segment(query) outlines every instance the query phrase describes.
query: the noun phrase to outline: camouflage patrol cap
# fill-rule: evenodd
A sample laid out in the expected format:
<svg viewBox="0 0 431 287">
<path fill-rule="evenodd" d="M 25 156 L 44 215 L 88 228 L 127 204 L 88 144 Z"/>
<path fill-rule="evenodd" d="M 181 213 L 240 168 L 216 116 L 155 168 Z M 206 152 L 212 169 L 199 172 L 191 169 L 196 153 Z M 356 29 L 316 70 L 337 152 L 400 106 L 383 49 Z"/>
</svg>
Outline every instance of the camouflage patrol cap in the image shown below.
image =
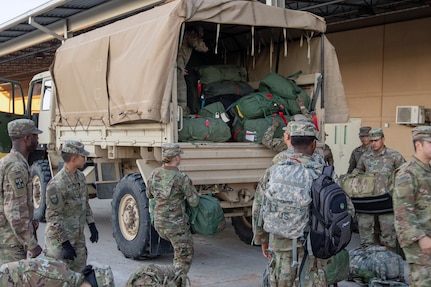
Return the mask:
<svg viewBox="0 0 431 287">
<path fill-rule="evenodd" d="M 383 137 L 384 137 L 383 131 L 382 128 L 374 128 L 369 131 L 370 140 L 378 140 Z"/>
<path fill-rule="evenodd" d="M 412 129 L 412 136 L 413 140 L 422 140 L 426 141 L 431 142 L 431 126 L 419 126 Z"/>
<path fill-rule="evenodd" d="M 21 137 L 32 134 L 40 134 L 43 132 L 37 128 L 36 129 L 35 123 L 34 121 L 27 119 L 18 119 L 16 120 L 10 121 L 8 124 L 8 133 L 10 137 Z"/>
<path fill-rule="evenodd" d="M 175 143 L 164 143 L 166 144 L 162 144 L 162 157 L 173 157 L 179 154 L 183 154 L 183 151 L 181 150 L 179 145 Z"/>
<path fill-rule="evenodd" d="M 359 132 L 359 136 L 369 136 L 369 133 L 371 129 L 371 127 L 367 126 L 362 126 L 364 127 L 360 127 Z"/>
<path fill-rule="evenodd" d="M 290 119 L 291 122 L 308 122 L 313 123 L 313 120 L 311 116 L 306 116 L 302 114 L 295 114 L 297 115 L 293 115 Z M 286 133 L 290 134 L 290 127 L 288 124 L 285 128 L 284 126 L 283 129 Z"/>
<path fill-rule="evenodd" d="M 62 146 L 62 152 L 79 155 L 84 156 L 84 157 L 89 155 L 90 153 L 84 149 L 84 144 L 81 143 L 81 142 L 73 140 L 68 140 L 64 142 Z"/>
<path fill-rule="evenodd" d="M 288 127 L 289 129 L 290 127 L 290 136 L 294 137 L 295 136 L 311 136 L 316 137 L 316 129 L 313 123 L 309 122 L 302 122 L 299 121 L 295 122 L 289 122 Z"/>
<path fill-rule="evenodd" d="M 98 287 L 113 287 L 114 285 L 114 279 L 112 271 L 110 266 L 108 265 L 106 265 L 102 267 L 95 267 L 93 268 L 95 273 L 96 280 L 98 285 Z"/>
</svg>

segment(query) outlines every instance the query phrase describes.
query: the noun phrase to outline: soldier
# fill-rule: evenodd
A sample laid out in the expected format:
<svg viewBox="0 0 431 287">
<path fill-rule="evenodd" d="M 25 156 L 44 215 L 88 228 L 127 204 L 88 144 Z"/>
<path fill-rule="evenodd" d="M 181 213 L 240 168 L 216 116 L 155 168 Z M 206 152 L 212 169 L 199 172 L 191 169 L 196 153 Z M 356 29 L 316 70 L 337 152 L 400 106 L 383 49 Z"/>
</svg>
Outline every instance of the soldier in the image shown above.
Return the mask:
<svg viewBox="0 0 431 287">
<path fill-rule="evenodd" d="M 270 283 L 272 287 L 292 287 L 297 279 L 299 268 L 292 266 L 293 260 L 293 240 L 275 235 L 271 234 L 272 239 L 270 244 L 270 235 L 258 224 L 263 197 L 270 175 L 270 169 L 267 169 L 259 182 L 255 195 L 252 214 L 253 218 L 254 243 L 261 245 L 262 252 L 265 257 L 271 260 L 270 267 Z M 287 127 L 290 132 L 291 142 L 293 146 L 294 150 L 288 157 L 303 164 L 313 162 L 317 160 L 312 156 L 316 147 L 316 130 L 313 123 L 308 122 L 290 122 Z M 316 259 L 316 265 L 320 270 L 325 269 L 327 260 Z M 298 258 L 302 258 L 303 248 L 299 243 L 297 252 Z M 324 164 L 316 164 L 316 173 L 321 174 Z M 306 281 L 304 286 L 317 286 L 316 282 Z M 307 265 L 308 272 L 310 267 Z"/>
<path fill-rule="evenodd" d="M 370 139 L 369 132 L 372 128 L 368 126 L 363 126 L 365 127 L 360 127 L 359 136 L 360 142 L 361 140 L 362 145 L 356 148 L 352 151 L 351 156 L 349 161 L 349 165 L 347 173 L 352 173 L 352 172 L 356 167 L 362 154 L 370 149 Z"/>
<path fill-rule="evenodd" d="M 395 185 L 393 194 L 393 198 L 395 221 L 395 227 L 400 245 L 403 248 L 409 268 L 410 287 L 426 287 L 431 286 L 431 205 L 429 204 L 431 195 L 431 169 L 430 165 L 431 155 L 431 126 L 421 126 L 412 129 L 412 134 L 414 149 L 414 155 L 411 160 L 401 166 L 397 172 L 395 178 Z"/>
<path fill-rule="evenodd" d="M 64 166 L 48 183 L 46 194 L 46 226 L 45 235 L 46 239 L 44 252 L 47 257 L 64 260 L 72 270 L 78 272 L 86 265 L 87 257 L 87 251 L 84 233 L 84 228 L 87 223 L 91 233 L 90 241 L 93 243 L 98 241 L 98 233 L 91 208 L 88 201 L 88 194 L 85 177 L 79 169 L 83 168 L 89 152 L 84 149 L 84 145 L 80 142 L 71 140 L 64 143 L 62 147 L 62 157 L 64 161 Z"/>
<path fill-rule="evenodd" d="M 381 128 L 374 128 L 369 131 L 371 145 L 371 149 L 362 155 L 356 167 L 352 173 L 365 173 L 374 175 L 377 179 L 375 182 L 375 189 L 379 190 L 379 194 L 388 194 L 391 187 L 391 177 L 394 170 L 401 166 L 406 161 L 400 153 L 385 146 L 385 138 Z M 394 252 L 396 248 L 396 235 L 394 225 L 394 219 L 392 213 L 379 214 L 357 213 L 360 238 L 362 247 L 375 244 L 375 238 L 380 238 L 378 244 L 383 245 Z"/>
<path fill-rule="evenodd" d="M 154 226 L 156 230 L 162 238 L 170 241 L 174 249 L 174 254 L 173 265 L 177 273 L 187 274 L 190 268 L 194 251 L 193 246 L 193 241 L 189 223 L 188 215 L 186 213 L 186 199 L 188 204 L 193 207 L 197 206 L 199 202 L 199 195 L 194 187 L 190 178 L 185 174 L 179 171 L 178 167 L 181 161 L 181 154 L 183 153 L 178 144 L 162 144 L 162 158 L 163 166 L 155 169 L 149 178 L 147 184 L 146 194 L 149 199 L 154 199 L 155 203 L 153 212 Z"/>
<path fill-rule="evenodd" d="M 290 136 L 288 132 L 283 134 L 283 138 L 274 138 L 275 132 L 279 125 L 279 121 L 273 120 L 272 124 L 267 130 L 263 136 L 262 140 L 262 144 L 268 148 L 275 151 L 279 153 L 286 151 L 286 150 L 293 151 L 293 148 L 290 143 Z M 323 161 L 328 165 L 333 165 L 333 157 L 332 152 L 328 145 L 324 144 L 323 152 L 324 156 Z M 313 122 L 312 118 L 299 114 L 291 117 L 291 121 L 302 121 Z M 283 130 L 288 131 L 288 127 L 284 127 Z M 318 154 L 317 149 L 314 154 Z"/>
<path fill-rule="evenodd" d="M 38 243 L 35 233 L 39 223 L 33 219 L 34 208 L 32 199 L 32 189 L 29 170 L 29 166 L 27 160 L 30 153 L 35 150 L 38 144 L 38 134 L 43 132 L 36 128 L 35 124 L 32 120 L 24 119 L 18 119 L 8 123 L 8 133 L 12 141 L 12 148 L 9 154 L 4 157 L 0 160 L 0 264 L 27 258 L 27 251 L 30 257 L 34 258 L 40 254 L 42 250 Z"/>
<path fill-rule="evenodd" d="M 44 286 L 55 287 L 114 287 L 114 281 L 111 268 L 107 265 L 101 268 L 95 267 L 88 265 L 79 273 L 70 270 L 64 262 L 57 260 L 45 258 L 37 258 L 33 259 L 25 259 L 4 264 L 0 266 L 0 286 L 5 287 L 13 287 L 17 286 L 24 287 L 42 287 Z"/>
</svg>

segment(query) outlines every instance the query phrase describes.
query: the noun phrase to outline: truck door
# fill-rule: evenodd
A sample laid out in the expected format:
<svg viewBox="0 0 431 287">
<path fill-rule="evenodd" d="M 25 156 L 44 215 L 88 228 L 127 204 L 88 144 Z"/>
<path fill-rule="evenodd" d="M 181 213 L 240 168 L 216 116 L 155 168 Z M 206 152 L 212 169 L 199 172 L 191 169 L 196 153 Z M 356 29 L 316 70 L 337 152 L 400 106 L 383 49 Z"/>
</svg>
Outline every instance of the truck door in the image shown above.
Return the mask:
<svg viewBox="0 0 431 287">
<path fill-rule="evenodd" d="M 0 79 L 0 158 L 10 151 L 12 145 L 9 137 L 7 131 L 7 126 L 8 122 L 16 119 L 23 118 L 25 114 L 25 100 L 23 90 L 21 84 L 18 82 L 1 78 Z"/>
</svg>

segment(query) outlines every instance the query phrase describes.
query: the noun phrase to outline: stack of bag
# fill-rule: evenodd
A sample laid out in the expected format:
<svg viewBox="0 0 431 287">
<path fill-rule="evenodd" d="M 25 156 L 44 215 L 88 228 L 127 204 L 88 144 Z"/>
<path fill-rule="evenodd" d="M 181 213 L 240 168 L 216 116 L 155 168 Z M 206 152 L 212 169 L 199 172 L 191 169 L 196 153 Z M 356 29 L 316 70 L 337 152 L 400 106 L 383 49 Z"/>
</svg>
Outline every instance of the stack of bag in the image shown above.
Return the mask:
<svg viewBox="0 0 431 287">
<path fill-rule="evenodd" d="M 264 134 L 271 125 L 274 119 L 280 123 L 273 137 L 283 137 L 283 132 L 282 128 L 286 126 L 291 116 L 310 109 L 311 99 L 290 77 L 285 78 L 275 73 L 269 73 L 260 83 L 258 91 L 254 90 L 247 82 L 247 73 L 245 68 L 232 65 L 215 65 L 211 66 L 204 66 L 195 68 L 195 72 L 198 76 L 197 93 L 201 102 L 201 108 L 197 114 L 184 116 L 182 128 L 179 132 L 179 141 L 201 141 L 224 142 L 231 140 L 241 142 L 245 141 L 261 143 Z M 300 72 L 293 75 L 297 76 Z"/>
</svg>

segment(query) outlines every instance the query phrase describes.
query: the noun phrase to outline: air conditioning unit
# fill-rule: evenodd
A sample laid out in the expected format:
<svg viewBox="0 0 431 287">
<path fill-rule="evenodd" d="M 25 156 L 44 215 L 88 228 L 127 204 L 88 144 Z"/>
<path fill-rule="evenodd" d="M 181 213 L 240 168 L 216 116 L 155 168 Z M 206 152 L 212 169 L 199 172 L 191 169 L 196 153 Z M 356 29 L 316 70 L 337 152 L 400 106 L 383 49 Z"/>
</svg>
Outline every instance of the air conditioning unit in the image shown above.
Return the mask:
<svg viewBox="0 0 431 287">
<path fill-rule="evenodd" d="M 411 125 L 420 124 L 424 124 L 425 122 L 425 110 L 423 106 L 397 106 L 396 109 L 396 124 L 413 124 Z"/>
</svg>

